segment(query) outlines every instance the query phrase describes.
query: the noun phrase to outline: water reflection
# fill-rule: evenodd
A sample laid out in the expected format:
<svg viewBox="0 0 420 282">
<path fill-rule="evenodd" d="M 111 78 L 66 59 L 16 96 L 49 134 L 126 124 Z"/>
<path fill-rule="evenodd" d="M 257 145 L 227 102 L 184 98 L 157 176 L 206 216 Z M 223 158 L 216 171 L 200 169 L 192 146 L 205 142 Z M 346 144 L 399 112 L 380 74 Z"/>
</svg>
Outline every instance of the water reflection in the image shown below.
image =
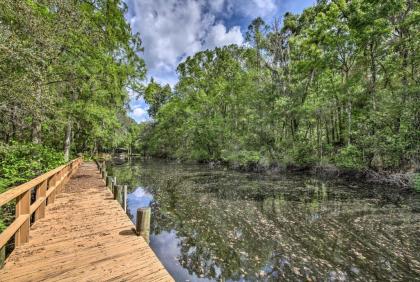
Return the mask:
<svg viewBox="0 0 420 282">
<path fill-rule="evenodd" d="M 154 234 L 151 238 L 151 247 L 170 273 L 175 277 L 177 281 L 210 281 L 212 280 L 203 277 L 202 274 L 200 278 L 194 273 L 190 271 L 182 266 L 179 260 L 180 254 L 180 248 L 181 240 L 174 229 L 170 231 L 163 231 L 158 234 Z M 192 249 L 191 253 L 194 251 Z"/>
<path fill-rule="evenodd" d="M 127 211 L 130 217 L 133 221 L 134 222 L 136 222 L 137 213 L 136 212 L 138 208 L 147 207 L 149 207 L 152 202 L 154 198 L 152 194 L 148 192 L 142 187 L 138 187 L 133 190 L 132 188 L 129 194 L 128 192 L 127 199 Z"/>
<path fill-rule="evenodd" d="M 342 185 L 294 175 L 259 175 L 220 170 L 208 170 L 206 166 L 184 165 L 163 162 L 149 161 L 116 166 L 113 173 L 118 179 L 133 187 L 128 198 L 128 210 L 134 221 L 136 208 L 148 205 L 152 206 L 151 246 L 169 271 L 177 281 L 223 280 L 234 281 L 276 280 L 351 281 L 382 280 L 412 281 L 418 279 L 420 272 L 420 258 L 418 253 L 420 216 L 412 210 L 419 205 L 419 197 L 415 194 L 400 195 L 385 187 L 369 187 Z"/>
</svg>

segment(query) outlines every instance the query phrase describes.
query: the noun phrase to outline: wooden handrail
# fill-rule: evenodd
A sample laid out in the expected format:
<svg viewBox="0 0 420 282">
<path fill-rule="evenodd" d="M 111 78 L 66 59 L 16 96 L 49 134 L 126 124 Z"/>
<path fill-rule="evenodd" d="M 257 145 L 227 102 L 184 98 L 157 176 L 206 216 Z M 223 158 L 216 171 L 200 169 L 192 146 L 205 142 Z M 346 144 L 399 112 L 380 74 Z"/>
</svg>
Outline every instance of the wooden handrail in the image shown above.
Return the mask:
<svg viewBox="0 0 420 282">
<path fill-rule="evenodd" d="M 15 237 L 15 245 L 18 246 L 29 241 L 29 232 L 31 220 L 31 216 L 34 212 L 35 214 L 34 220 L 37 221 L 45 216 L 45 206 L 54 202 L 56 194 L 61 190 L 64 185 L 77 170 L 83 161 L 81 157 L 71 161 L 67 164 L 56 168 L 21 185 L 12 188 L 0 195 L 0 207 L 16 199 L 16 213 L 14 221 L 0 234 L 0 248 L 1 250 L 14 235 Z M 31 190 L 36 187 L 36 196 L 35 200 L 31 205 Z"/>
</svg>

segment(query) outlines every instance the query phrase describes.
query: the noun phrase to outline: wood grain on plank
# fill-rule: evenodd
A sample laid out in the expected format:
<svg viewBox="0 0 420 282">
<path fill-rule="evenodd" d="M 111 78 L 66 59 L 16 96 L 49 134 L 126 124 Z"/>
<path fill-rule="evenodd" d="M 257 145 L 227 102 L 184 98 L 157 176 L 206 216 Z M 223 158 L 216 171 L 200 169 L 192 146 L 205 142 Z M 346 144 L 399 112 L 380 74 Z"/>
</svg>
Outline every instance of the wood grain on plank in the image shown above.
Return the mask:
<svg viewBox="0 0 420 282">
<path fill-rule="evenodd" d="M 136 236 L 132 231 L 134 226 L 120 205 L 114 200 L 111 192 L 106 188 L 105 184 L 93 163 L 85 163 L 62 189 L 61 193 L 57 194 L 55 201 L 45 208 L 45 217 L 39 220 L 31 227 L 29 243 L 17 247 L 7 260 L 5 266 L 0 272 L 0 281 L 174 281 L 143 238 Z"/>
</svg>

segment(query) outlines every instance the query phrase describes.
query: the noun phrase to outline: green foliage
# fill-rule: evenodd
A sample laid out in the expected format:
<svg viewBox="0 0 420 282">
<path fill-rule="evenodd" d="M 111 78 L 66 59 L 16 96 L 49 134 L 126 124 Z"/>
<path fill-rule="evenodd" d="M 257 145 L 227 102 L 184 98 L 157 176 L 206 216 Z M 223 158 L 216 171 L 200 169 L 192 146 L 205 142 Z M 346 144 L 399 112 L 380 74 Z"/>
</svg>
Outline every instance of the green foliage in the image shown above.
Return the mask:
<svg viewBox="0 0 420 282">
<path fill-rule="evenodd" d="M 172 93 L 161 94 L 163 87 L 153 82 L 148 87 L 150 94 L 145 95 L 153 107 L 154 122 L 142 128 L 142 150 L 146 154 L 196 160 L 223 160 L 233 163 L 254 165 L 255 163 L 308 165 L 331 164 L 350 169 L 366 168 L 395 170 L 409 167 L 419 162 L 420 149 L 419 82 L 419 39 L 420 21 L 416 21 L 420 12 L 420 4 L 409 0 L 386 1 L 360 0 L 356 1 L 320 1 L 298 15 L 285 14 L 282 29 L 277 21 L 270 27 L 259 17 L 250 24 L 247 34 L 247 46 L 228 46 L 200 52 L 188 58 L 178 66 L 179 81 Z"/>
<path fill-rule="evenodd" d="M 358 169 L 362 168 L 363 161 L 362 158 L 362 152 L 356 147 L 352 145 L 349 145 L 339 150 L 335 157 L 335 163 L 340 167 L 348 169 Z"/>
<path fill-rule="evenodd" d="M 141 83 L 145 76 L 145 63 L 138 55 L 142 50 L 141 41 L 138 35 L 132 33 L 131 29 L 124 16 L 125 6 L 121 0 L 86 1 L 30 0 L 22 1 L 6 0 L 0 2 L 0 100 L 2 111 L 0 118 L 0 139 L 5 143 L 16 142 L 43 144 L 57 150 L 64 150 L 66 159 L 73 153 L 84 152 L 92 156 L 99 150 L 107 150 L 120 146 L 131 146 L 134 142 L 131 129 L 134 121 L 126 117 L 129 99 L 128 90 L 139 93 L 143 90 Z"/>
<path fill-rule="evenodd" d="M 54 150 L 38 144 L 24 143 L 13 143 L 9 145 L 0 144 L 0 192 L 6 191 L 4 190 L 10 186 L 23 183 L 39 175 L 57 167 L 60 165 L 64 164 L 63 154 Z"/>
<path fill-rule="evenodd" d="M 6 226 L 4 222 L 2 222 L 4 221 L 0 219 L 0 232 L 2 232 L 5 228 L 6 230 Z"/>
<path fill-rule="evenodd" d="M 159 110 L 162 105 L 167 101 L 168 101 L 172 93 L 169 85 L 167 85 L 163 87 L 161 86 L 152 79 L 150 83 L 149 83 L 144 92 L 144 100 L 148 103 L 149 107 L 148 112 L 151 117 L 155 117 Z"/>
<path fill-rule="evenodd" d="M 317 155 L 316 151 L 311 144 L 305 143 L 301 144 L 300 144 L 294 148 L 290 151 L 289 155 L 291 158 L 290 162 L 291 164 L 304 165 L 302 166 L 310 165 L 314 165 L 317 161 Z"/>
<path fill-rule="evenodd" d="M 413 177 L 414 189 L 418 192 L 420 192 L 420 173 L 415 173 Z"/>
<path fill-rule="evenodd" d="M 65 163 L 63 156 L 63 153 L 39 144 L 13 142 L 9 144 L 0 143 L 0 193 L 2 193 L 9 188 L 28 181 L 33 178 L 49 171 Z M 14 203 L 8 203 L 0 209 L 0 232 L 6 228 L 13 220 Z"/>
<path fill-rule="evenodd" d="M 419 163 L 420 147 L 419 53 L 420 4 L 409 0 L 381 1 L 368 0 L 346 1 L 320 1 L 300 14 L 285 14 L 282 27 L 276 20 L 270 27 L 260 17 L 252 21 L 246 34 L 247 44 L 241 47 L 233 45 L 199 52 L 183 61 L 178 67 L 179 81 L 173 90 L 152 80 L 147 87 L 141 86 L 146 72 L 144 61 L 137 55 L 143 50 L 139 35 L 133 34 L 124 16 L 125 8 L 122 1 L 100 0 L 93 5 L 85 1 L 32 0 L 22 1 L 0 1 L 0 98 L 2 113 L 0 117 L 0 140 L 7 144 L 12 142 L 41 144 L 56 150 L 64 149 L 64 159 L 83 151 L 88 155 L 118 147 L 134 148 L 146 154 L 198 161 L 222 160 L 243 165 L 291 164 L 310 165 L 333 163 L 341 167 L 354 169 L 367 168 L 394 170 Z M 129 99 L 128 90 L 146 99 L 153 122 L 137 126 L 126 114 Z M 8 169 L 11 175 L 19 169 L 12 166 Z M 34 163 L 34 170 L 41 169 Z M 9 185 L 8 179 L 1 186 Z"/>
<path fill-rule="evenodd" d="M 78 1 L 44 0 L 0 1 L 0 193 L 12 186 L 17 185 L 58 166 L 79 152 L 84 152 L 89 157 L 101 150 L 108 150 L 120 146 L 132 147 L 138 137 L 138 130 L 134 121 L 127 116 L 129 98 L 128 91 L 139 92 L 143 90 L 141 83 L 145 76 L 145 63 L 138 54 L 142 51 L 141 41 L 138 35 L 132 33 L 131 29 L 125 18 L 125 4 L 120 0 Z M 13 203 L 0 209 L 0 230 L 13 219 Z"/>
<path fill-rule="evenodd" d="M 234 151 L 222 150 L 222 160 L 226 162 L 230 163 L 234 165 L 245 166 L 253 164 L 258 164 L 260 160 L 261 157 L 259 152 L 253 151 L 244 151 L 246 150 Z"/>
</svg>

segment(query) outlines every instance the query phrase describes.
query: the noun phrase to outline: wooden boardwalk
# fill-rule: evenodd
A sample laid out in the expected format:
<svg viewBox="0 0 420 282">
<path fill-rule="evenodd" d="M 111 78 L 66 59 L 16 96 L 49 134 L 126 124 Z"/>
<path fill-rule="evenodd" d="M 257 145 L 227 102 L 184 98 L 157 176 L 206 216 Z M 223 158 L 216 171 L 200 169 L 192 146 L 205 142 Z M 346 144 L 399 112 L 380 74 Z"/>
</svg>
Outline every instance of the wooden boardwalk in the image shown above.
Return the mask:
<svg viewBox="0 0 420 282">
<path fill-rule="evenodd" d="M 113 195 L 106 187 L 94 163 L 84 163 L 56 197 L 54 203 L 47 205 L 45 217 L 35 222 L 31 228 L 29 235 L 29 242 L 17 247 L 9 257 L 4 267 L 0 272 L 0 281 L 174 281 L 143 238 L 135 235 L 131 229 L 135 227 L 117 201 L 113 200 Z"/>
</svg>

